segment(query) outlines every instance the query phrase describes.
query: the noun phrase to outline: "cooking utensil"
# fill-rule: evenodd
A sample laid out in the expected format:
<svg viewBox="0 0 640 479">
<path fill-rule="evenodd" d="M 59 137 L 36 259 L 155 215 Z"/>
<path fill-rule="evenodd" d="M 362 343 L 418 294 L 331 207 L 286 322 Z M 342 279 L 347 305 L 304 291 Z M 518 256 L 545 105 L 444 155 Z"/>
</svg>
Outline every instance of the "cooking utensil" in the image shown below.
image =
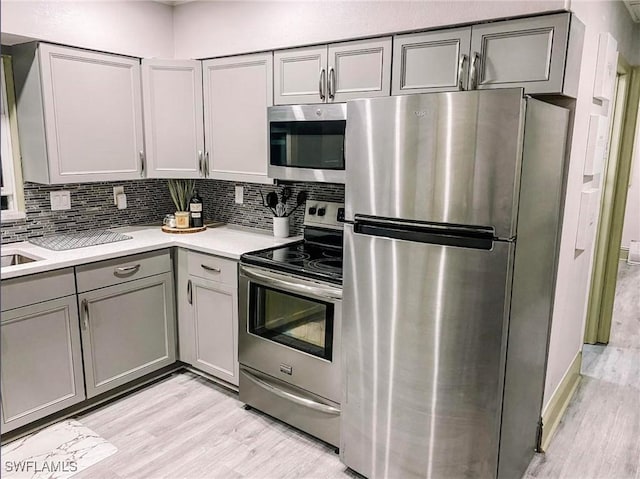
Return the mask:
<svg viewBox="0 0 640 479">
<path fill-rule="evenodd" d="M 286 208 L 284 203 L 282 202 L 281 202 L 277 204 L 275 209 L 276 213 L 276 216 L 280 217 L 284 217 L 286 213 Z"/>
<path fill-rule="evenodd" d="M 300 191 L 297 196 L 296 201 L 296 206 L 285 216 L 289 216 L 301 206 L 306 202 L 308 196 L 306 191 Z"/>
<path fill-rule="evenodd" d="M 291 196 L 292 192 L 290 187 L 286 186 L 282 188 L 281 195 L 281 202 L 285 205 L 286 205 L 288 200 Z"/>
<path fill-rule="evenodd" d="M 266 195 L 266 206 L 270 208 L 275 216 L 278 216 L 275 208 L 277 207 L 278 203 L 278 197 L 276 193 L 275 192 L 271 192 Z"/>
</svg>

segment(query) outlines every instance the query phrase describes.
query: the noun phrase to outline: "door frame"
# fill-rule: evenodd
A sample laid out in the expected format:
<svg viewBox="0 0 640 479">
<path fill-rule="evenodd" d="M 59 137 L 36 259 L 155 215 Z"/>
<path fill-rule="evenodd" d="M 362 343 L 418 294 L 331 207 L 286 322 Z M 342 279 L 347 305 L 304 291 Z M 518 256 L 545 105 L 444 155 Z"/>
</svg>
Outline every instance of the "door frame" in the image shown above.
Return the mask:
<svg viewBox="0 0 640 479">
<path fill-rule="evenodd" d="M 640 98 L 640 67 L 631 67 L 620 55 L 618 60 L 615 101 L 612 116 L 609 153 L 602 183 L 602 198 L 596 240 L 584 338 L 584 342 L 590 344 L 601 343 L 605 344 L 609 342 L 622 236 L 636 127 Z"/>
</svg>

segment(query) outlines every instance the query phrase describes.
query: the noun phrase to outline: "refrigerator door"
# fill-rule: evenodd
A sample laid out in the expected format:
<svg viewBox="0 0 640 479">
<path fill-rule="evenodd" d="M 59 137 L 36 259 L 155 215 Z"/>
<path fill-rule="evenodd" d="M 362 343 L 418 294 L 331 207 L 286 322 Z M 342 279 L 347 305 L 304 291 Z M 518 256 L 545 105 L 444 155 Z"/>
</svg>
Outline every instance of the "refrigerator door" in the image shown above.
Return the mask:
<svg viewBox="0 0 640 479">
<path fill-rule="evenodd" d="M 518 191 L 520 171 L 524 104 L 522 89 L 496 90 L 424 94 L 349 101 L 347 107 L 346 150 L 346 190 L 345 213 L 348 221 L 359 215 L 431 222 L 493 227 L 498 238 L 512 238 L 515 234 Z"/>
<path fill-rule="evenodd" d="M 354 233 L 354 225 L 345 225 L 345 247 L 342 345 L 344 376 L 340 452 L 343 463 L 369 478 L 388 477 L 408 478 L 496 477 L 506 336 L 514 242 L 494 241 L 491 250 L 415 242 Z"/>
</svg>

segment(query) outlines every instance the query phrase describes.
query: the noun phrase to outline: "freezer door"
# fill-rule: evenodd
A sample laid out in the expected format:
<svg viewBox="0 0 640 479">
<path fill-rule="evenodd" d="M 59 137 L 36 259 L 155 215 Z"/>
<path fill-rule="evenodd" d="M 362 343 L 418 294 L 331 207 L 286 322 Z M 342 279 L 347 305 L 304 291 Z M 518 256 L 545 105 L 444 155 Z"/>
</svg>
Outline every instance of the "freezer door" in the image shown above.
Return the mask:
<svg viewBox="0 0 640 479">
<path fill-rule="evenodd" d="M 356 214 L 378 217 L 493 227 L 498 238 L 512 238 L 515 234 L 518 188 L 520 172 L 524 102 L 521 89 L 439 93 L 348 101 L 345 155 L 346 159 L 346 220 L 353 220 Z"/>
<path fill-rule="evenodd" d="M 504 369 L 505 343 L 510 293 L 510 274 L 514 245 L 510 242 L 495 241 L 491 250 L 413 242 L 354 233 L 352 225 L 345 225 L 345 248 L 343 316 L 343 357 L 344 387 L 342 403 L 341 459 L 351 468 L 369 478 L 393 477 L 402 478 L 491 478 L 496 476 Z"/>
</svg>

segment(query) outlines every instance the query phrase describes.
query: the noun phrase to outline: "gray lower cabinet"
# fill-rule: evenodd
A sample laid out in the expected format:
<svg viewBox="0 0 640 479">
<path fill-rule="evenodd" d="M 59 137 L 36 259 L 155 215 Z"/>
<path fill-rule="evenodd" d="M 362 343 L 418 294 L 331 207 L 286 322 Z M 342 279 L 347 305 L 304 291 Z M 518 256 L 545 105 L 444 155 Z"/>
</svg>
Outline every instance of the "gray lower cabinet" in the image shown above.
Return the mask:
<svg viewBox="0 0 640 479">
<path fill-rule="evenodd" d="M 166 250 L 76 267 L 76 275 L 79 292 L 78 297 L 87 397 L 90 398 L 176 362 L 174 294 L 170 255 Z"/>
<path fill-rule="evenodd" d="M 178 322 L 180 343 L 179 356 L 180 360 L 202 371 L 233 385 L 237 386 L 239 381 L 239 370 L 237 348 L 238 325 L 237 262 L 230 260 L 180 249 L 178 253 Z"/>
<path fill-rule="evenodd" d="M 1 399 L 2 433 L 7 432 L 85 400 L 81 350 L 76 299 L 75 295 L 47 301 L 2 312 L 1 331 Z"/>
</svg>

